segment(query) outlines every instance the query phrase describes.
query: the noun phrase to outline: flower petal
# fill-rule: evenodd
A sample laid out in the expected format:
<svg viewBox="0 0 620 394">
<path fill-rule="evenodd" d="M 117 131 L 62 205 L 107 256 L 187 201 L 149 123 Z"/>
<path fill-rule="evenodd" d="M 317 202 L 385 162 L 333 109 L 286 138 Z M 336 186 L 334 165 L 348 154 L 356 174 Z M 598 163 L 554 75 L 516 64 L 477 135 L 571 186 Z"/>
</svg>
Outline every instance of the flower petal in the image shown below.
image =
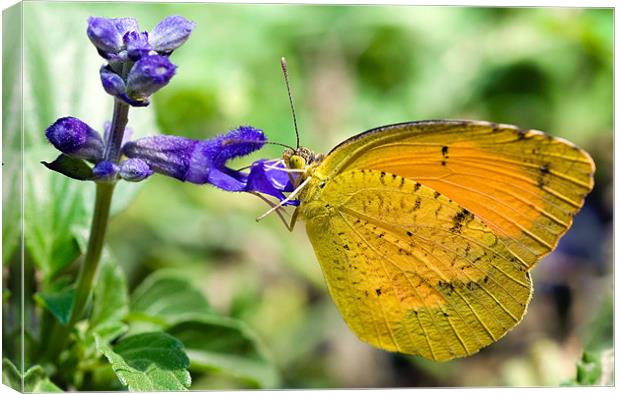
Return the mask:
<svg viewBox="0 0 620 394">
<path fill-rule="evenodd" d="M 135 61 L 143 57 L 148 55 L 151 50 L 148 40 L 148 32 L 143 32 L 131 31 L 126 33 L 123 37 L 123 41 L 125 45 L 127 52 L 129 58 Z"/>
<path fill-rule="evenodd" d="M 225 168 L 226 162 L 234 158 L 246 155 L 259 149 L 265 144 L 266 138 L 261 130 L 248 126 L 242 126 L 227 133 L 208 140 L 202 141 L 196 146 L 196 150 L 192 156 L 190 166 L 185 180 L 197 184 L 211 183 L 226 190 L 233 191 L 239 191 L 239 186 L 228 186 L 234 183 L 227 183 L 227 177 L 240 178 L 233 176 L 232 170 Z M 211 172 L 216 170 L 222 173 L 212 175 Z"/>
<path fill-rule="evenodd" d="M 113 21 L 107 18 L 95 17 L 90 17 L 88 20 L 87 35 L 96 48 L 106 53 L 116 53 L 122 49 L 123 41 L 122 36 L 118 31 Z"/>
<path fill-rule="evenodd" d="M 134 18 L 113 18 L 111 20 L 122 38 L 126 33 L 131 32 L 139 32 L 139 26 L 137 20 Z"/>
<path fill-rule="evenodd" d="M 244 191 L 251 192 L 257 192 L 270 195 L 277 198 L 281 201 L 286 198 L 282 191 L 290 192 L 294 189 L 290 181 L 289 175 L 286 171 L 267 168 L 265 160 L 258 160 L 252 164 L 248 178 L 246 187 Z M 295 200 L 291 200 L 283 205 L 299 205 L 299 201 Z M 281 168 L 284 169 L 282 164 Z"/>
<path fill-rule="evenodd" d="M 168 54 L 183 44 L 187 40 L 195 25 L 196 24 L 180 16 L 168 16 L 159 23 L 151 32 L 150 43 L 154 50 L 163 54 Z"/>
<path fill-rule="evenodd" d="M 144 160 L 154 172 L 173 177 L 180 180 L 185 181 L 186 177 L 196 146 L 199 141 L 177 136 L 163 135 L 146 137 L 128 142 L 123 146 L 122 151 L 128 158 L 138 158 Z"/>
</svg>

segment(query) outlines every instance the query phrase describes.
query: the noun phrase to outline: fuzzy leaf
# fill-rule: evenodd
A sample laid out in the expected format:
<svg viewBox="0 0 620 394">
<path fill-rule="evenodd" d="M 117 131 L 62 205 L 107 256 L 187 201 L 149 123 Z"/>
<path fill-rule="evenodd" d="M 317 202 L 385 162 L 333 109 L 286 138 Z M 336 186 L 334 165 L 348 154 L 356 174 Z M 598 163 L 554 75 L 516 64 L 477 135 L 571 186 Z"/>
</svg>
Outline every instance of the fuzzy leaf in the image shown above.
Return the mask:
<svg viewBox="0 0 620 394">
<path fill-rule="evenodd" d="M 191 385 L 191 378 L 187 369 L 189 365 L 189 360 L 183 349 L 183 344 L 175 338 L 162 332 L 152 332 L 134 335 L 124 338 L 112 348 L 98 337 L 96 341 L 98 350 L 104 354 L 122 384 L 128 387 L 129 391 L 149 391 L 186 390 Z"/>
<path fill-rule="evenodd" d="M 52 383 L 42 367 L 37 364 L 24 373 L 23 380 L 24 386 L 22 391 L 22 378 L 20 372 L 10 360 L 4 358 L 2 362 L 2 383 L 18 391 L 22 392 L 63 392 L 60 388 L 53 383 Z"/>
<path fill-rule="evenodd" d="M 24 392 L 31 392 L 35 393 L 44 392 L 63 392 L 60 388 L 50 381 L 50 380 L 42 367 L 37 365 L 28 370 L 24 375 Z"/>
<path fill-rule="evenodd" d="M 3 384 L 21 392 L 22 390 L 21 374 L 14 364 L 7 358 L 3 358 L 2 363 L 2 382 Z"/>
<path fill-rule="evenodd" d="M 40 304 L 54 315 L 62 325 L 66 325 L 70 318 L 74 303 L 75 295 L 75 290 L 74 286 L 68 286 L 58 290 L 51 289 L 36 294 L 35 298 Z"/>
<path fill-rule="evenodd" d="M 131 311 L 138 314 L 166 320 L 173 317 L 194 313 L 207 313 L 211 311 L 205 296 L 189 282 L 185 279 L 175 274 L 164 271 L 158 271 L 146 278 L 134 291 L 131 298 Z"/>
</svg>

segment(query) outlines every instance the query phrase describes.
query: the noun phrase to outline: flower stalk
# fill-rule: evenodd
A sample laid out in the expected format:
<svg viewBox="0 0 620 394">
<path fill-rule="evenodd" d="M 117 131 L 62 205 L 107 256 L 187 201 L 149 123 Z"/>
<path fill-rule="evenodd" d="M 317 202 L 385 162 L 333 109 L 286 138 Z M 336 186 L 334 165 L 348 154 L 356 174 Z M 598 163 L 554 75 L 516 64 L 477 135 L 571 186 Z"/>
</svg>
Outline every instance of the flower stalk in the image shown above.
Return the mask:
<svg viewBox="0 0 620 394">
<path fill-rule="evenodd" d="M 91 295 L 94 281 L 102 254 L 110 213 L 111 204 L 115 182 L 96 182 L 96 195 L 93 216 L 86 253 L 76 282 L 74 302 L 70 318 L 65 326 L 56 325 L 52 332 L 51 339 L 45 359 L 52 360 L 59 355 L 67 342 L 73 328 L 83 315 Z M 112 122 L 104 150 L 104 159 L 115 164 L 119 162 L 123 136 L 128 120 L 129 105 L 119 100 L 115 100 Z"/>
</svg>

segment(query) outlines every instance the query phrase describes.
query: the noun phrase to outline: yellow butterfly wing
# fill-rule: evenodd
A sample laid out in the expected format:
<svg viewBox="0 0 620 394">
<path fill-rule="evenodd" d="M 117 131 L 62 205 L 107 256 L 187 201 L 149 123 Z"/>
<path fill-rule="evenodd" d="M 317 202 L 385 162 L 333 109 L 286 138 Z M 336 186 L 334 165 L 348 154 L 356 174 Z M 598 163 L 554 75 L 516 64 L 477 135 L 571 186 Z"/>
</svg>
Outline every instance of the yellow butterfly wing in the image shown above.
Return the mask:
<svg viewBox="0 0 620 394">
<path fill-rule="evenodd" d="M 523 317 L 531 295 L 531 284 L 527 268 L 518 261 L 492 231 L 471 213 L 448 198 L 423 185 L 399 176 L 373 170 L 350 170 L 338 175 L 323 187 L 320 197 L 303 205 L 301 211 L 306 220 L 306 229 L 324 273 L 330 293 L 348 325 L 362 340 L 383 349 L 422 356 L 433 360 L 446 360 L 471 354 L 500 338 Z"/>
<path fill-rule="evenodd" d="M 400 124 L 374 129 L 346 141 L 334 149 L 316 171 L 317 175 L 328 178 L 346 170 L 357 169 L 373 169 L 396 174 L 419 182 L 449 197 L 476 215 L 499 236 L 517 258 L 530 268 L 544 256 L 554 249 L 559 239 L 572 224 L 572 218 L 582 206 L 586 195 L 593 189 L 594 162 L 587 153 L 566 140 L 549 136 L 539 131 L 520 129 L 514 126 L 474 121 L 423 121 Z"/>
<path fill-rule="evenodd" d="M 471 354 L 500 338 L 522 318 L 531 295 L 531 283 L 528 271 L 542 256 L 552 250 L 560 236 L 566 231 L 592 185 L 593 162 L 587 154 L 565 141 L 510 126 L 481 122 L 431 121 L 389 126 L 364 133 L 337 146 L 313 172 L 313 177 L 301 196 L 300 218 L 307 221 L 306 228 L 324 273 L 330 293 L 348 325 L 363 340 L 383 349 L 421 355 L 429 359 L 446 360 Z"/>
</svg>

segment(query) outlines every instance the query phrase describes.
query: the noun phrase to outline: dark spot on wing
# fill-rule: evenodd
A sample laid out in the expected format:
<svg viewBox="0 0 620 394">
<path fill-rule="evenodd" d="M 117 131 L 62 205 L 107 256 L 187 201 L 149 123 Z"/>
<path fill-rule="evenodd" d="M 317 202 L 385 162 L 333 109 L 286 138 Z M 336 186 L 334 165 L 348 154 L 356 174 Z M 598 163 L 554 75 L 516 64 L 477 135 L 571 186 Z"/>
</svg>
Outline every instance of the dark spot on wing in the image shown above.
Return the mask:
<svg viewBox="0 0 620 394">
<path fill-rule="evenodd" d="M 541 188 L 545 186 L 547 181 L 547 178 L 550 173 L 550 163 L 546 163 L 542 165 L 541 165 L 539 169 L 540 173 L 539 173 L 537 185 Z"/>
<path fill-rule="evenodd" d="M 377 295 L 378 296 L 379 296 L 383 293 L 382 292 L 380 288 L 376 289 L 375 290 L 375 291 Z"/>
<path fill-rule="evenodd" d="M 469 223 L 474 217 L 472 213 L 464 208 L 452 217 L 453 221 L 453 225 L 450 231 L 454 233 L 460 233 L 462 229 L 463 225 Z"/>
</svg>

